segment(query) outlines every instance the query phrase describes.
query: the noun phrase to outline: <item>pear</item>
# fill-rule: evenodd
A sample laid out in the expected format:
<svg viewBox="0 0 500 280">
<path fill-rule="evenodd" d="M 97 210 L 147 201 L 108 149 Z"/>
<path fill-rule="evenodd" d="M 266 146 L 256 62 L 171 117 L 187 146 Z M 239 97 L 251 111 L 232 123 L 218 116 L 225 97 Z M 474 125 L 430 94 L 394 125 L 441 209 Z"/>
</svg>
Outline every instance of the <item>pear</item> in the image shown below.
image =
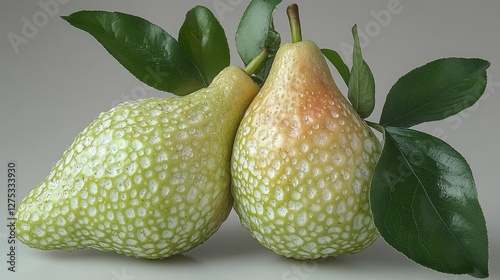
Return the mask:
<svg viewBox="0 0 500 280">
<path fill-rule="evenodd" d="M 268 77 L 260 91 L 248 108 L 239 126 L 234 143 L 231 168 L 234 206 L 243 226 L 247 228 L 258 242 L 278 254 L 298 259 L 310 259 L 358 252 L 373 243 L 379 234 L 373 222 L 369 202 L 369 188 L 376 161 L 380 152 L 380 143 L 371 130 L 337 88 L 324 57 L 316 44 L 310 41 L 300 41 L 282 45 L 277 53 Z"/>
<path fill-rule="evenodd" d="M 31 247 L 46 250 L 55 249 L 92 248 L 104 251 L 111 251 L 140 258 L 159 259 L 186 251 L 202 243 L 216 231 L 229 214 L 232 204 L 230 189 L 230 159 L 235 132 L 246 108 L 257 93 L 259 88 L 243 70 L 237 67 L 227 67 L 215 78 L 210 86 L 183 97 L 167 98 L 151 98 L 125 102 L 102 114 L 79 134 L 44 180 L 27 195 L 18 207 L 16 227 L 18 240 Z"/>
</svg>

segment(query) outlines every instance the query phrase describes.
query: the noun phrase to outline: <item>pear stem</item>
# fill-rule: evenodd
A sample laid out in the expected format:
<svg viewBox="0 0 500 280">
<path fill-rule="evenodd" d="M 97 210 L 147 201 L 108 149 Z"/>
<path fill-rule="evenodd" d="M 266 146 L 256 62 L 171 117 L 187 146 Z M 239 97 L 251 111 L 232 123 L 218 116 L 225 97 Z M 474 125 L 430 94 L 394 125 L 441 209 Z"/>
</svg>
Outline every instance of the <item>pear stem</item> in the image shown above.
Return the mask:
<svg viewBox="0 0 500 280">
<path fill-rule="evenodd" d="M 293 43 L 302 41 L 302 36 L 301 32 L 300 19 L 299 14 L 298 5 L 294 3 L 288 6 L 286 11 L 288 16 L 290 26 L 292 41 Z"/>
<path fill-rule="evenodd" d="M 268 52 L 267 49 L 268 48 L 263 48 L 261 52 L 254 58 L 250 62 L 245 68 L 245 72 L 249 75 L 252 75 L 267 57 Z"/>
</svg>

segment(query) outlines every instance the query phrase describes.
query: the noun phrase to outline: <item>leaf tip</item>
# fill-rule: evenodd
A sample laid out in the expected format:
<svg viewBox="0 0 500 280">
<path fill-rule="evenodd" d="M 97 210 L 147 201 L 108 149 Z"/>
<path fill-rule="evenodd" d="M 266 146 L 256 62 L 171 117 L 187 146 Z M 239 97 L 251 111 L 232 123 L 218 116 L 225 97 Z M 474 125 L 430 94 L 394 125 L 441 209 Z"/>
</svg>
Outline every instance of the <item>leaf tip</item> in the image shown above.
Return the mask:
<svg viewBox="0 0 500 280">
<path fill-rule="evenodd" d="M 487 261 L 484 265 L 478 264 L 473 267 L 473 271 L 470 273 L 468 274 L 474 277 L 483 279 L 489 277 L 489 273 Z"/>
</svg>

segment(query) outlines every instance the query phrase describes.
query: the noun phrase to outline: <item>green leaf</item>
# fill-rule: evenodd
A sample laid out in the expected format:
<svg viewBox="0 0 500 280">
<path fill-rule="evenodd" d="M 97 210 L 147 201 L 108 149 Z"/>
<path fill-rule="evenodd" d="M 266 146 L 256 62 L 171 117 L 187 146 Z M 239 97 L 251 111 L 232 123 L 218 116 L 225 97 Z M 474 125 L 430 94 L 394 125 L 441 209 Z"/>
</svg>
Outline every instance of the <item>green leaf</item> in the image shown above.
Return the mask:
<svg viewBox="0 0 500 280">
<path fill-rule="evenodd" d="M 213 14 L 208 8 L 201 6 L 196 6 L 187 13 L 185 20 L 180 29 L 178 39 L 180 45 L 192 60 L 200 72 L 206 84 L 210 84 L 214 77 L 222 70 L 230 64 L 230 56 L 228 42 L 223 28 Z"/>
<path fill-rule="evenodd" d="M 402 77 L 394 84 L 386 98 L 381 117 L 380 124 L 389 126 L 408 127 L 426 122 L 444 119 L 461 111 L 471 106 L 481 97 L 485 90 L 487 81 L 486 69 L 490 66 L 490 62 L 475 58 L 471 59 L 461 58 L 443 58 L 431 62 L 413 70 Z"/>
<path fill-rule="evenodd" d="M 427 134 L 406 128 L 386 127 L 384 135 L 385 144 L 373 175 L 370 197 L 375 224 L 384 239 L 393 247 L 421 265 L 446 273 L 459 274 L 469 274 L 476 277 L 488 277 L 488 240 L 485 219 L 478 201 L 475 185 L 471 170 L 465 159 L 455 150 L 440 139 Z"/>
<path fill-rule="evenodd" d="M 356 25 L 353 25 L 352 31 L 354 39 L 353 60 L 353 64 L 348 84 L 348 98 L 355 109 L 362 118 L 366 118 L 370 116 L 374 109 L 375 103 L 375 84 L 374 77 L 369 67 L 362 57 L 358 34 Z"/>
<path fill-rule="evenodd" d="M 109 53 L 133 75 L 146 84 L 157 89 L 179 95 L 185 95 L 207 85 L 191 60 L 181 48 L 177 41 L 164 30 L 146 20 L 139 17 L 117 12 L 93 11 L 82 11 L 61 17 L 72 25 L 87 32 L 100 42 Z"/>
<path fill-rule="evenodd" d="M 323 54 L 333 65 L 337 70 L 343 79 L 346 84 L 347 85 L 348 85 L 350 77 L 350 71 L 348 67 L 344 62 L 341 57 L 336 51 L 329 49 L 321 49 L 321 50 Z"/>
<path fill-rule="evenodd" d="M 273 13 L 276 7 L 282 0 L 252 0 L 246 9 L 241 19 L 236 32 L 235 38 L 237 50 L 246 67 L 246 65 L 261 52 L 264 47 L 268 48 L 268 57 L 264 63 L 257 70 L 254 74 L 261 80 L 265 80 L 269 72 L 276 53 L 279 47 L 281 40 L 279 33 L 274 30 L 273 17 Z"/>
</svg>

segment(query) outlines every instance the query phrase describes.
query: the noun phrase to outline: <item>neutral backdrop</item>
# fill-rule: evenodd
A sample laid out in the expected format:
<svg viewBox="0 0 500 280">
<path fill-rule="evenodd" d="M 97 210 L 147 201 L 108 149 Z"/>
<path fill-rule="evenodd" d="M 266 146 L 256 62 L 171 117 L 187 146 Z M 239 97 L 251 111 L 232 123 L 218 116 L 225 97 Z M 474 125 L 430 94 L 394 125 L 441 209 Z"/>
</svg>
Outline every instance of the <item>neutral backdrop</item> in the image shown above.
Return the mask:
<svg viewBox="0 0 500 280">
<path fill-rule="evenodd" d="M 40 5 L 50 0 L 28 1 L 7 0 L 0 3 L 0 266 L 0 279 L 65 279 L 124 280 L 159 279 L 467 279 L 471 277 L 442 274 L 419 266 L 394 250 L 381 238 L 371 247 L 357 254 L 319 261 L 301 262 L 282 258 L 260 246 L 240 224 L 234 212 L 210 240 L 190 252 L 161 261 L 140 260 L 115 254 L 90 250 L 45 252 L 18 243 L 16 273 L 8 272 L 6 263 L 7 245 L 6 165 L 9 160 L 17 161 L 18 180 L 17 197 L 18 202 L 38 183 L 43 179 L 77 134 L 100 113 L 125 100 L 166 95 L 145 87 L 122 67 L 88 34 L 74 28 L 58 17 L 85 9 L 116 10 L 141 16 L 159 25 L 176 37 L 186 12 L 196 5 L 204 5 L 212 10 L 224 27 L 231 46 L 232 64 L 243 65 L 234 47 L 234 34 L 239 20 L 248 2 L 243 0 L 135 1 L 83 1 L 59 0 L 55 13 L 47 14 Z M 376 80 L 377 104 L 372 120 L 377 121 L 386 95 L 392 84 L 404 73 L 434 59 L 445 57 L 481 57 L 491 62 L 487 92 L 474 107 L 446 120 L 416 127 L 444 139 L 465 156 L 472 167 L 488 227 L 490 243 L 490 279 L 500 279 L 500 203 L 500 189 L 498 177 L 500 132 L 498 122 L 500 103 L 500 1 L 479 1 L 453 0 L 431 1 L 392 0 L 360 1 L 347 0 L 325 1 L 297 0 L 300 8 L 304 39 L 314 40 L 319 46 L 339 50 L 352 43 L 351 28 L 355 23 L 367 37 L 362 41 L 364 56 L 372 69 Z M 284 43 L 290 41 L 285 9 L 291 1 L 282 1 L 275 14 L 275 23 Z M 37 22 L 36 33 L 32 30 L 25 42 L 16 47 L 9 40 L 8 34 L 22 35 L 24 24 Z M 393 5 L 397 8 L 382 19 L 377 15 L 386 14 Z M 344 93 L 345 87 L 339 76 L 334 75 Z"/>
</svg>

